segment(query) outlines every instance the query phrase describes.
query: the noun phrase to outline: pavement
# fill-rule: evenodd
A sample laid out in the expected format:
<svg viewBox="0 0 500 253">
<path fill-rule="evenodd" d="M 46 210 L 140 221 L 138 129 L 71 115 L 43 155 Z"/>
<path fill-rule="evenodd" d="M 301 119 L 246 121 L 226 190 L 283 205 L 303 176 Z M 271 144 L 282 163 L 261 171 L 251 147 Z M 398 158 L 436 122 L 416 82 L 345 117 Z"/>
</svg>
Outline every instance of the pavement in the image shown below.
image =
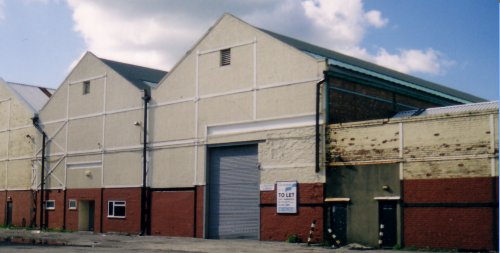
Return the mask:
<svg viewBox="0 0 500 253">
<path fill-rule="evenodd" d="M 308 246 L 304 243 L 300 244 L 281 242 L 275 242 L 248 240 L 217 240 L 177 237 L 151 236 L 124 235 L 112 234 L 97 234 L 86 232 L 49 232 L 33 230 L 15 229 L 0 229 L 0 252 L 45 252 L 49 253 L 70 252 L 113 252 L 126 253 L 149 252 L 195 253 L 202 252 L 235 253 L 233 252 L 281 252 L 285 253 L 304 252 L 329 252 L 342 253 L 360 251 L 347 248 L 334 249 L 327 247 L 318 245 Z M 387 250 L 378 250 L 368 250 L 374 253 L 401 253 L 405 251 Z"/>
</svg>

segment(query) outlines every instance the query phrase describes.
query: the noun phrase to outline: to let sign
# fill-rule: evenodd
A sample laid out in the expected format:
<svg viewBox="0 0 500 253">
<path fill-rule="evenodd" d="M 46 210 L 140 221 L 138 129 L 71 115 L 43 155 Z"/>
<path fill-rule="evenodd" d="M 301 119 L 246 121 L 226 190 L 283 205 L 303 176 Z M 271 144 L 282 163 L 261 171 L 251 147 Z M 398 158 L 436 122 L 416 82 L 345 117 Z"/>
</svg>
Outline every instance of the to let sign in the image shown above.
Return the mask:
<svg viewBox="0 0 500 253">
<path fill-rule="evenodd" d="M 285 182 L 277 182 L 277 213 L 297 213 L 297 181 L 287 181 Z"/>
</svg>

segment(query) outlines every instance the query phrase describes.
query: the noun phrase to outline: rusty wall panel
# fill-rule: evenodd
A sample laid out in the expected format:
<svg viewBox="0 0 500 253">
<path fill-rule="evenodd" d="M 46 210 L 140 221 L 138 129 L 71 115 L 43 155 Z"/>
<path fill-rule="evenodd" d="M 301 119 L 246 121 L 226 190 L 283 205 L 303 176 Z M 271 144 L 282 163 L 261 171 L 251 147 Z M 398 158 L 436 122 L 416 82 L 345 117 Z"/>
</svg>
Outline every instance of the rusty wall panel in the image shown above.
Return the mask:
<svg viewBox="0 0 500 253">
<path fill-rule="evenodd" d="M 398 158 L 399 154 L 399 127 L 396 123 L 389 125 L 378 125 L 367 127 L 345 128 L 331 129 L 329 133 L 330 137 L 330 161 L 334 161 L 338 162 L 355 160 L 362 161 L 370 160 L 391 159 Z"/>
<path fill-rule="evenodd" d="M 473 159 L 469 160 L 460 160 L 438 161 L 413 162 L 405 163 L 404 166 L 404 179 L 420 179 L 443 178 L 477 177 L 486 177 L 491 176 L 491 165 L 489 159 Z"/>
<path fill-rule="evenodd" d="M 429 120 L 405 123 L 404 126 L 404 155 L 411 158 L 420 157 L 452 156 L 488 154 L 490 143 L 490 136 L 489 115 L 483 115 L 479 116 L 471 116 L 455 118 L 442 118 L 434 120 Z"/>
</svg>

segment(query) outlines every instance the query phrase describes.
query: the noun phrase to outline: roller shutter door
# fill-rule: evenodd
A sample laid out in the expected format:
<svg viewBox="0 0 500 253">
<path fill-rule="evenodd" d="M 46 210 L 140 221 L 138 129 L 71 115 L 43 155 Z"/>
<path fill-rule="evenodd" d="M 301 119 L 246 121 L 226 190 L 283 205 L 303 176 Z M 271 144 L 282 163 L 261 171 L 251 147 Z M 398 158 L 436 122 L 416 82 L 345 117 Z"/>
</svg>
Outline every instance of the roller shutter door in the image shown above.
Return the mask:
<svg viewBox="0 0 500 253">
<path fill-rule="evenodd" d="M 259 187 L 260 177 L 258 166 L 257 149 L 257 145 L 246 145 L 244 146 L 237 146 L 210 148 L 209 153 L 209 167 L 208 196 L 209 203 L 208 210 L 208 237 L 216 239 L 259 239 L 260 195 Z"/>
</svg>

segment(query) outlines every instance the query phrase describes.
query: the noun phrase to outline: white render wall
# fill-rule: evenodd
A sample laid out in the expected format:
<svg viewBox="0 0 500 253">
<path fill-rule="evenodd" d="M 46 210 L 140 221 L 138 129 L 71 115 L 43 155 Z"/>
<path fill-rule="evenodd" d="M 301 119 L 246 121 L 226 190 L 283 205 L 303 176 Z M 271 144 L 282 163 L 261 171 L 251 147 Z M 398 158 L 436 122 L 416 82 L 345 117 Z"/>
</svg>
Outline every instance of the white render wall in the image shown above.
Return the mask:
<svg viewBox="0 0 500 253">
<path fill-rule="evenodd" d="M 315 84 L 322 79 L 326 63 L 317 60 L 275 39 L 269 35 L 230 15 L 224 15 L 172 70 L 152 93 L 151 126 L 151 143 L 150 162 L 152 170 L 148 176 L 151 186 L 159 188 L 174 187 L 186 187 L 205 184 L 206 176 L 207 148 L 212 144 L 223 144 L 247 141 L 259 141 L 259 161 L 261 165 L 261 183 L 270 183 L 280 180 L 297 180 L 304 183 L 324 182 L 324 170 L 317 174 L 314 169 L 314 144 Z M 220 49 L 231 48 L 231 64 L 227 66 L 220 66 Z"/>
<path fill-rule="evenodd" d="M 50 175 L 47 180 L 47 187 L 52 188 L 81 188 L 122 187 L 139 187 L 142 183 L 142 160 L 143 92 L 134 86 L 91 53 L 87 53 L 74 68 L 53 96 L 40 112 L 41 124 L 49 139 L 49 144 L 47 148 L 47 170 Z M 90 94 L 83 95 L 83 81 L 91 81 Z M 36 159 L 41 160 L 40 153 Z M 39 173 L 40 165 L 36 171 Z"/>
<path fill-rule="evenodd" d="M 35 149 L 34 143 L 36 139 L 37 132 L 32 123 L 33 112 L 21 101 L 12 92 L 0 78 L 0 190 L 29 190 L 31 185 L 32 173 L 32 159 L 34 155 Z"/>
</svg>

